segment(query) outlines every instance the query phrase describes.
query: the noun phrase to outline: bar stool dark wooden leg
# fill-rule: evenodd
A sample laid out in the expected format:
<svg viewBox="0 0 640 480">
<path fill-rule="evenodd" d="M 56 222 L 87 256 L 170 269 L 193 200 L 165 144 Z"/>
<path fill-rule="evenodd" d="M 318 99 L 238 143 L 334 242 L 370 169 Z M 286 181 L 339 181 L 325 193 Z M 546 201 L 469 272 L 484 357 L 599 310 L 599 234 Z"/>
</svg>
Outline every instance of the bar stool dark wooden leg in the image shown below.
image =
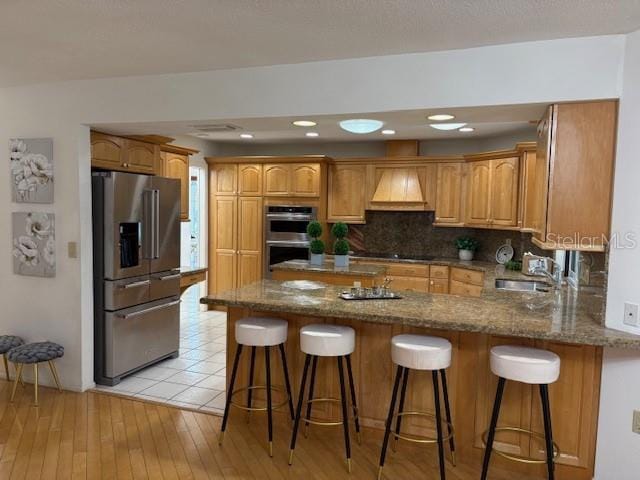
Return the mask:
<svg viewBox="0 0 640 480">
<path fill-rule="evenodd" d="M 305 418 L 305 422 L 304 436 L 307 437 L 309 424 L 306 420 L 307 419 L 311 418 L 312 408 L 312 401 L 314 392 L 316 372 L 317 367 L 318 357 L 317 356 L 313 356 L 311 371 L 310 383 L 309 388 L 307 400 L 307 406 Z"/>
<path fill-rule="evenodd" d="M 495 436 L 495 430 L 497 425 L 506 379 L 499 377 L 496 395 L 494 403 L 490 427 L 485 450 L 481 480 L 486 480 L 487 476 L 490 459 Z"/>
<path fill-rule="evenodd" d="M 247 407 L 250 408 L 252 407 L 252 389 L 254 378 L 255 363 L 256 347 L 252 345 L 251 350 L 250 368 L 249 375 L 249 387 L 247 391 Z M 250 422 L 251 412 L 249 409 L 247 412 L 247 422 Z"/>
<path fill-rule="evenodd" d="M 354 382 L 351 361 L 350 355 L 345 356 L 347 368 L 349 382 L 354 420 L 356 432 L 357 434 L 358 444 L 361 444 L 361 440 L 360 425 L 358 411 L 356 395 Z"/>
<path fill-rule="evenodd" d="M 442 421 L 440 401 L 440 394 L 438 373 L 435 369 L 432 374 L 434 392 L 435 418 L 437 434 L 438 452 L 439 458 L 440 476 L 441 480 L 445 480 L 446 476 L 445 470 L 444 451 L 444 447 L 442 427 Z"/>
<path fill-rule="evenodd" d="M 548 480 L 554 480 L 554 471 L 555 467 L 554 462 L 554 458 L 552 427 L 548 389 L 548 385 L 542 383 L 539 387 L 542 404 L 543 416 L 545 433 L 546 455 L 548 475 Z"/>
<path fill-rule="evenodd" d="M 237 348 L 231 375 L 230 384 L 228 388 L 226 401 L 225 403 L 225 407 L 219 440 L 219 444 L 221 445 L 223 441 L 224 433 L 225 432 L 229 415 L 229 411 L 232 398 L 233 390 L 240 358 L 243 347 L 240 343 Z"/>
<path fill-rule="evenodd" d="M 289 464 L 290 466 L 293 462 L 293 458 L 296 442 L 297 436 L 301 415 L 302 405 L 304 401 L 304 395 L 306 384 L 307 377 L 311 355 L 307 354 L 305 357 L 305 361 L 301 381 L 298 397 L 298 400 L 295 417 L 290 447 Z"/>
<path fill-rule="evenodd" d="M 270 356 L 270 347 L 265 345 L 265 358 L 266 380 L 267 402 L 268 433 L 269 449 L 269 455 L 273 458 L 273 430 L 272 407 L 271 377 Z"/>
<path fill-rule="evenodd" d="M 347 465 L 349 473 L 351 473 L 351 450 L 349 432 L 349 422 L 348 415 L 347 400 L 343 367 L 342 361 L 342 357 L 338 355 L 337 360 L 340 384 L 343 428 L 344 431 Z"/>
<path fill-rule="evenodd" d="M 288 403 L 290 414 L 291 420 L 294 421 L 295 414 L 293 404 L 293 399 L 291 386 L 290 381 L 288 368 L 286 358 L 286 353 L 284 348 L 284 344 L 280 344 L 279 348 L 281 356 L 283 368 L 283 372 L 285 379 L 285 385 L 287 394 L 289 398 Z"/>
<path fill-rule="evenodd" d="M 399 414 L 403 412 L 406 395 L 406 391 L 408 382 L 409 368 L 404 368 L 400 398 L 398 410 L 398 415 L 396 421 L 396 426 L 395 433 L 398 434 L 400 433 L 402 416 Z M 399 438 L 395 437 L 392 445 L 392 449 L 395 453 L 396 450 L 398 439 Z"/>
<path fill-rule="evenodd" d="M 455 453 L 455 447 L 454 436 L 452 430 L 452 419 L 450 405 L 449 400 L 447 383 L 445 369 L 440 370 L 442 384 L 442 388 L 444 400 L 445 412 L 448 429 L 449 439 L 449 443 L 451 454 L 452 463 L 455 467 L 456 464 Z"/>
<path fill-rule="evenodd" d="M 378 480 L 380 480 L 382 476 L 382 472 L 385 460 L 391 428 L 397 397 L 401 377 L 403 373 L 403 368 L 399 364 L 397 367 L 392 395 L 385 427 L 385 431 L 379 464 L 378 476 Z"/>
</svg>

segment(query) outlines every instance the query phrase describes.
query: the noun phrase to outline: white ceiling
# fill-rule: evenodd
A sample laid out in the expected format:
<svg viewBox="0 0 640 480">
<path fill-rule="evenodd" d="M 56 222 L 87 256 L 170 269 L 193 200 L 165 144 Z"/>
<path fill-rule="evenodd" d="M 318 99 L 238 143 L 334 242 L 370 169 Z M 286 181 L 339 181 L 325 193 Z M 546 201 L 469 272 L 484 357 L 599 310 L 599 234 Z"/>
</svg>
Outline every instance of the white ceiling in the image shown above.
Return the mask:
<svg viewBox="0 0 640 480">
<path fill-rule="evenodd" d="M 261 143 L 331 141 L 363 141 L 397 139 L 417 139 L 422 140 L 437 139 L 484 138 L 534 128 L 532 124 L 542 117 L 547 104 L 529 104 L 523 105 L 492 106 L 467 108 L 455 108 L 443 110 L 415 110 L 361 113 L 352 115 L 331 115 L 304 117 L 318 123 L 316 127 L 304 128 L 293 126 L 291 122 L 302 118 L 296 117 L 284 117 L 229 119 L 206 122 L 180 122 L 105 124 L 92 124 L 95 129 L 109 133 L 133 135 L 138 134 L 155 134 L 171 136 L 184 135 L 192 135 L 219 142 L 244 142 Z M 368 118 L 382 120 L 385 128 L 394 129 L 397 135 L 391 136 L 382 135 L 380 131 L 365 135 L 353 134 L 340 129 L 337 122 L 349 118 Z M 428 121 L 426 117 L 438 113 L 448 113 L 455 116 L 454 122 L 463 122 L 474 128 L 475 132 L 465 133 L 454 131 L 441 131 L 429 127 L 428 123 L 440 123 Z M 205 137 L 197 127 L 229 124 L 238 127 L 236 131 L 209 133 Z M 244 140 L 240 138 L 240 133 L 250 133 L 255 136 L 252 140 Z M 309 138 L 304 135 L 309 131 L 319 132 L 319 138 Z"/>
<path fill-rule="evenodd" d="M 430 51 L 525 41 L 630 32 L 640 27 L 640 0 L 504 0 L 135 0 L 0 0 L 0 86 L 105 77 L 184 72 Z"/>
</svg>

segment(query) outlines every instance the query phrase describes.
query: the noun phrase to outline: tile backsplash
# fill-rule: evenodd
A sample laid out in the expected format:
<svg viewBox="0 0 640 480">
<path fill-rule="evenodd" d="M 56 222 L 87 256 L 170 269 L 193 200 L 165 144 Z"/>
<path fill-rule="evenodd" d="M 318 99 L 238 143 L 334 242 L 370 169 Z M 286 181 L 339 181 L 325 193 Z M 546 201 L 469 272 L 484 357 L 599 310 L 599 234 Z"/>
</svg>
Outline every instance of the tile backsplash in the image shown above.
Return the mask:
<svg viewBox="0 0 640 480">
<path fill-rule="evenodd" d="M 525 252 L 529 251 L 539 255 L 548 255 L 553 252 L 545 252 L 531 243 L 531 234 L 514 231 L 449 227 L 437 227 L 433 225 L 434 212 L 400 212 L 366 211 L 366 225 L 350 225 L 349 239 L 352 250 L 374 253 L 396 254 L 400 256 L 419 256 L 458 257 L 458 252 L 455 246 L 455 240 L 461 236 L 470 236 L 479 240 L 479 248 L 474 257 L 477 260 L 494 262 L 496 250 L 510 238 L 515 252 L 514 258 L 520 259 Z"/>
</svg>

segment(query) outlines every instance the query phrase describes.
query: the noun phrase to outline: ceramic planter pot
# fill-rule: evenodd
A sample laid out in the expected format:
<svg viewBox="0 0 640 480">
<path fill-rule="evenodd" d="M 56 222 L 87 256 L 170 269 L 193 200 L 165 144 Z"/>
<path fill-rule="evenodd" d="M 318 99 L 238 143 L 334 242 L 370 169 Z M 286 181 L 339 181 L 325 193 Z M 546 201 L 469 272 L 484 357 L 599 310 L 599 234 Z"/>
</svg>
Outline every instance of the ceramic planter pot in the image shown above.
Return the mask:
<svg viewBox="0 0 640 480">
<path fill-rule="evenodd" d="M 324 254 L 317 254 L 311 253 L 310 255 L 310 259 L 309 261 L 310 265 L 320 266 L 323 265 L 325 256 Z"/>
<path fill-rule="evenodd" d="M 459 256 L 460 260 L 469 261 L 473 259 L 474 253 L 472 250 L 459 249 Z"/>
<path fill-rule="evenodd" d="M 349 256 L 347 255 L 334 255 L 334 263 L 336 267 L 348 267 L 349 265 Z"/>
</svg>

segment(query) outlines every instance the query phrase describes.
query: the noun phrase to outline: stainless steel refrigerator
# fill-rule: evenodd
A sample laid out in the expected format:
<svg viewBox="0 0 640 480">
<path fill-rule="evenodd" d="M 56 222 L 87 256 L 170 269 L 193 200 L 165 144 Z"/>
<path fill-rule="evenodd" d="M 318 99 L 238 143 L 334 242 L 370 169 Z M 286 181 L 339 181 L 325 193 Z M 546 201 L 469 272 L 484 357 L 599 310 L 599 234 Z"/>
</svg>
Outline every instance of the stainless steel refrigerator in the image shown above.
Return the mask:
<svg viewBox="0 0 640 480">
<path fill-rule="evenodd" d="M 179 308 L 180 258 L 180 180 L 151 176 L 114 172 L 94 172 L 92 176 L 94 271 L 94 340 L 95 346 L 94 375 L 96 383 L 106 385 L 117 385 L 122 378 L 160 360 L 178 355 L 180 318 Z"/>
</svg>

